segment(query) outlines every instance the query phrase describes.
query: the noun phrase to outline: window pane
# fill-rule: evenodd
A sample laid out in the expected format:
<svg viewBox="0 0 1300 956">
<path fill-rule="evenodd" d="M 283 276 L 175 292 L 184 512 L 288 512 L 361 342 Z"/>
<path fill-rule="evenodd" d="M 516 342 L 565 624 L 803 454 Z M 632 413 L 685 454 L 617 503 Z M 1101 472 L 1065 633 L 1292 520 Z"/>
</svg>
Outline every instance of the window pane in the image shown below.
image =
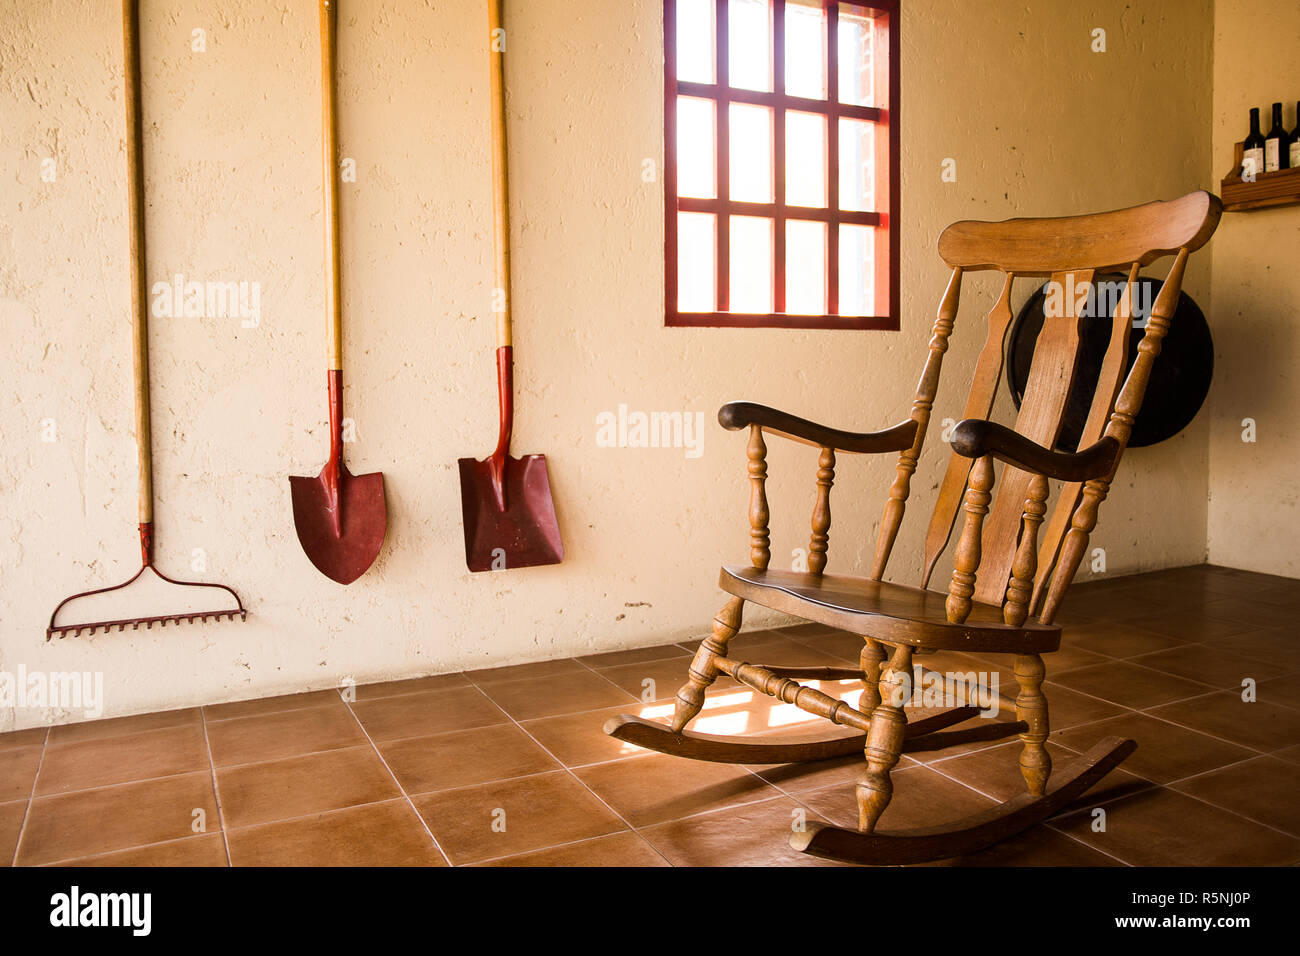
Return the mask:
<svg viewBox="0 0 1300 956">
<path fill-rule="evenodd" d="M 788 95 L 819 99 L 826 99 L 826 21 L 820 0 L 788 0 L 785 11 L 786 61 L 785 91 Z"/>
<path fill-rule="evenodd" d="M 715 245 L 716 218 L 713 214 L 678 212 L 678 310 L 684 312 L 715 312 L 716 302 L 715 288 L 716 282 Z"/>
<path fill-rule="evenodd" d="M 841 209 L 852 211 L 875 211 L 875 124 L 859 120 L 839 118 L 839 205 Z"/>
<path fill-rule="evenodd" d="M 767 107 L 733 103 L 729 107 L 729 138 L 730 196 L 732 200 L 752 202 L 773 202 L 772 167 L 772 110 Z"/>
<path fill-rule="evenodd" d="M 786 204 L 792 205 L 823 208 L 827 205 L 826 190 L 826 117 L 816 114 L 788 111 L 786 115 Z"/>
<path fill-rule="evenodd" d="M 677 102 L 677 193 L 681 196 L 716 198 L 715 109 L 714 101 L 707 99 L 679 96 Z"/>
<path fill-rule="evenodd" d="M 874 228 L 864 226 L 841 224 L 839 240 L 839 313 L 843 315 L 874 316 Z"/>
<path fill-rule="evenodd" d="M 875 100 L 874 75 L 873 21 L 867 10 L 860 8 L 856 11 L 845 4 L 840 5 L 838 19 L 838 71 L 839 99 L 841 103 L 869 106 L 884 106 Z"/>
<path fill-rule="evenodd" d="M 676 56 L 678 80 L 711 84 L 716 82 L 714 57 L 716 46 L 714 27 L 715 0 L 676 0 Z"/>
<path fill-rule="evenodd" d="M 771 21 L 769 0 L 730 0 L 728 24 L 728 65 L 729 83 L 731 87 L 762 91 L 772 91 Z"/>
<path fill-rule="evenodd" d="M 770 313 L 773 308 L 773 220 L 765 218 L 733 216 L 730 223 L 730 311 L 744 313 Z"/>
<path fill-rule="evenodd" d="M 788 219 L 786 226 L 786 312 L 792 314 L 821 315 L 826 313 L 826 223 Z"/>
</svg>

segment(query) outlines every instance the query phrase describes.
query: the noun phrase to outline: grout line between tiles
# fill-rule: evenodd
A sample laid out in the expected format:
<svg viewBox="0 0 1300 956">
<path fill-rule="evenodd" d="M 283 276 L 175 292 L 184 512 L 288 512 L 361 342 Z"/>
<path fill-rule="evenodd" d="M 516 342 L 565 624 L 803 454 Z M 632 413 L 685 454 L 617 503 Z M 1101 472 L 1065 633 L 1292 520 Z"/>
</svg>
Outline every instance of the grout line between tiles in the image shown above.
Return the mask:
<svg viewBox="0 0 1300 956">
<path fill-rule="evenodd" d="M 443 849 L 423 817 L 415 806 L 411 797 L 360 720 L 352 709 L 350 702 L 344 699 L 344 703 L 349 713 L 357 724 L 370 746 L 389 774 L 402 797 L 406 802 L 439 853 L 447 863 L 448 867 L 452 866 L 449 856 Z"/>
<path fill-rule="evenodd" d="M 200 708 L 200 716 L 206 752 L 208 757 L 210 777 L 217 810 L 219 828 L 221 833 L 228 866 L 233 866 L 228 837 L 224 821 L 219 785 L 217 777 L 215 763 L 208 734 L 206 716 L 202 708 Z"/>
<path fill-rule="evenodd" d="M 559 764 L 567 774 L 604 806 L 631 831 L 637 834 L 638 838 L 644 842 L 650 850 L 663 859 L 671 866 L 672 864 L 657 848 L 642 836 L 637 828 L 633 827 L 629 821 L 590 787 L 566 765 L 547 747 L 516 720 L 507 713 L 508 717 L 517 729 L 523 733 L 549 756 Z"/>
<path fill-rule="evenodd" d="M 42 768 L 46 749 L 51 729 L 47 727 L 41 743 L 41 755 L 38 759 L 38 765 L 37 770 L 33 777 L 31 788 L 25 805 L 23 818 L 20 825 L 18 838 L 15 843 L 14 851 L 10 866 L 16 868 L 19 853 L 25 834 L 26 823 L 30 817 L 38 778 Z"/>
</svg>

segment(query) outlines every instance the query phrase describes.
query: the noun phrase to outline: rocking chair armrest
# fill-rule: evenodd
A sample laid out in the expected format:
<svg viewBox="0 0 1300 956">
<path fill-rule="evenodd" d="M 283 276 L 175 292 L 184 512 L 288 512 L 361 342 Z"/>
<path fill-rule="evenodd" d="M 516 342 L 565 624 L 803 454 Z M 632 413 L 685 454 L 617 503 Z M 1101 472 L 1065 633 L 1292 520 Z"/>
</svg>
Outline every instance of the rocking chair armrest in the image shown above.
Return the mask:
<svg viewBox="0 0 1300 956">
<path fill-rule="evenodd" d="M 902 451 L 912 446 L 917 431 L 917 422 L 911 419 L 882 431 L 861 433 L 850 432 L 827 427 L 757 403 L 739 401 L 723 404 L 718 413 L 718 422 L 727 430 L 737 430 L 756 424 L 764 430 L 801 443 L 852 453 L 877 453 Z"/>
<path fill-rule="evenodd" d="M 1013 466 L 1059 480 L 1077 482 L 1101 477 L 1109 473 L 1114 466 L 1120 450 L 1119 444 L 1114 438 L 1104 437 L 1094 444 L 1076 453 L 1063 453 L 1050 450 L 999 424 L 981 419 L 967 419 L 958 423 L 952 434 L 951 446 L 960 455 L 974 459 L 988 455 Z"/>
</svg>

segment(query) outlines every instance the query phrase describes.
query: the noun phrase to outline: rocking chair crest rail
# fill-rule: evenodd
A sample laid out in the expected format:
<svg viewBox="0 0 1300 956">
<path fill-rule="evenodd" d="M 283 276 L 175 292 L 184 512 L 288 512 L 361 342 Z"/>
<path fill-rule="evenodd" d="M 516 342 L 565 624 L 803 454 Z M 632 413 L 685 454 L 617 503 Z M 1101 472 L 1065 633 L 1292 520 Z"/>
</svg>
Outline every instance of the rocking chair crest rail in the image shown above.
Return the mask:
<svg viewBox="0 0 1300 956">
<path fill-rule="evenodd" d="M 610 720 L 605 732 L 643 747 L 703 760 L 762 763 L 755 756 L 821 759 L 846 752 L 843 735 L 788 746 L 716 739 L 686 731 L 719 673 L 831 722 L 857 728 L 867 767 L 858 786 L 859 826 L 856 831 L 824 826 L 791 841 L 796 849 L 861 863 L 915 862 L 977 851 L 1054 814 L 1132 752 L 1133 741 L 1109 739 L 1051 778 L 1044 656 L 1059 648 L 1061 629 L 1054 619 L 1084 554 L 1130 435 L 1178 299 L 1188 257 L 1211 238 L 1223 209 L 1218 198 L 1201 190 L 1174 200 L 1083 216 L 953 223 L 939 237 L 938 254 L 953 270 L 940 303 L 908 420 L 879 432 L 846 432 L 752 402 L 728 402 L 718 413 L 723 428 L 747 430 L 750 564 L 723 566 L 718 584 L 729 596 L 690 665 L 669 727 L 629 716 Z M 925 831 L 876 833 L 876 825 L 893 797 L 890 773 L 910 740 L 907 713 L 913 655 L 938 650 L 1014 654 L 1015 720 L 990 729 L 926 734 L 926 748 L 1018 734 L 1027 793 L 980 817 Z M 987 316 L 987 330 L 927 530 L 918 584 L 884 581 L 926 437 L 960 303 L 964 273 L 1001 271 L 1001 291 Z M 857 707 L 795 679 L 826 680 L 843 677 L 843 668 L 802 669 L 740 662 L 728 657 L 728 643 L 740 631 L 745 602 L 863 636 L 858 672 L 863 688 Z M 836 453 L 899 453 L 868 575 L 827 574 Z M 765 432 L 819 448 L 806 571 L 772 569 Z M 1003 344 L 1011 322 L 1011 295 L 1016 279 L 1048 277 L 1058 307 L 1044 318 L 1014 428 L 989 420 L 1004 364 Z M 1125 375 L 1139 269 L 1170 255 L 1175 258 L 1152 306 L 1132 367 Z M 1075 382 L 1084 321 L 1108 323 L 1109 337 L 1096 382 Z M 1076 386 L 1093 389 L 1085 428 L 1074 450 L 1057 448 L 1067 401 Z M 1096 275 L 1127 272 L 1118 301 L 1104 306 Z M 947 593 L 927 586 L 956 529 Z M 972 707 L 946 712 L 951 725 L 970 718 Z M 1059 483 L 1051 514 L 1047 512 L 1052 480 Z"/>
</svg>

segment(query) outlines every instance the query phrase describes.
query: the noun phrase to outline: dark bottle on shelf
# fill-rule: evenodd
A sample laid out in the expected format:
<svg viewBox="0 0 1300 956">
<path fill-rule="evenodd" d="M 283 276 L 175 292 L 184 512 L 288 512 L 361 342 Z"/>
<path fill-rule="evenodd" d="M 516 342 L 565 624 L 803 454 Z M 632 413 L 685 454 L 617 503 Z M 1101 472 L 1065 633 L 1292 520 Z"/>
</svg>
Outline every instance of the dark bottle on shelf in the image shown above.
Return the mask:
<svg viewBox="0 0 1300 956">
<path fill-rule="evenodd" d="M 1272 104 L 1272 124 L 1264 139 L 1264 172 L 1274 172 L 1288 167 L 1289 153 L 1289 137 L 1283 126 L 1282 119 L 1282 105 L 1279 101 Z"/>
<path fill-rule="evenodd" d="M 1289 139 L 1289 168 L 1300 168 L 1300 102 L 1297 102 L 1296 122 Z"/>
<path fill-rule="evenodd" d="M 1250 113 L 1250 131 L 1243 143 L 1242 178 L 1247 181 L 1253 181 L 1259 173 L 1263 173 L 1264 161 L 1264 139 L 1260 132 L 1259 121 L 1259 108 L 1251 108 Z"/>
</svg>

